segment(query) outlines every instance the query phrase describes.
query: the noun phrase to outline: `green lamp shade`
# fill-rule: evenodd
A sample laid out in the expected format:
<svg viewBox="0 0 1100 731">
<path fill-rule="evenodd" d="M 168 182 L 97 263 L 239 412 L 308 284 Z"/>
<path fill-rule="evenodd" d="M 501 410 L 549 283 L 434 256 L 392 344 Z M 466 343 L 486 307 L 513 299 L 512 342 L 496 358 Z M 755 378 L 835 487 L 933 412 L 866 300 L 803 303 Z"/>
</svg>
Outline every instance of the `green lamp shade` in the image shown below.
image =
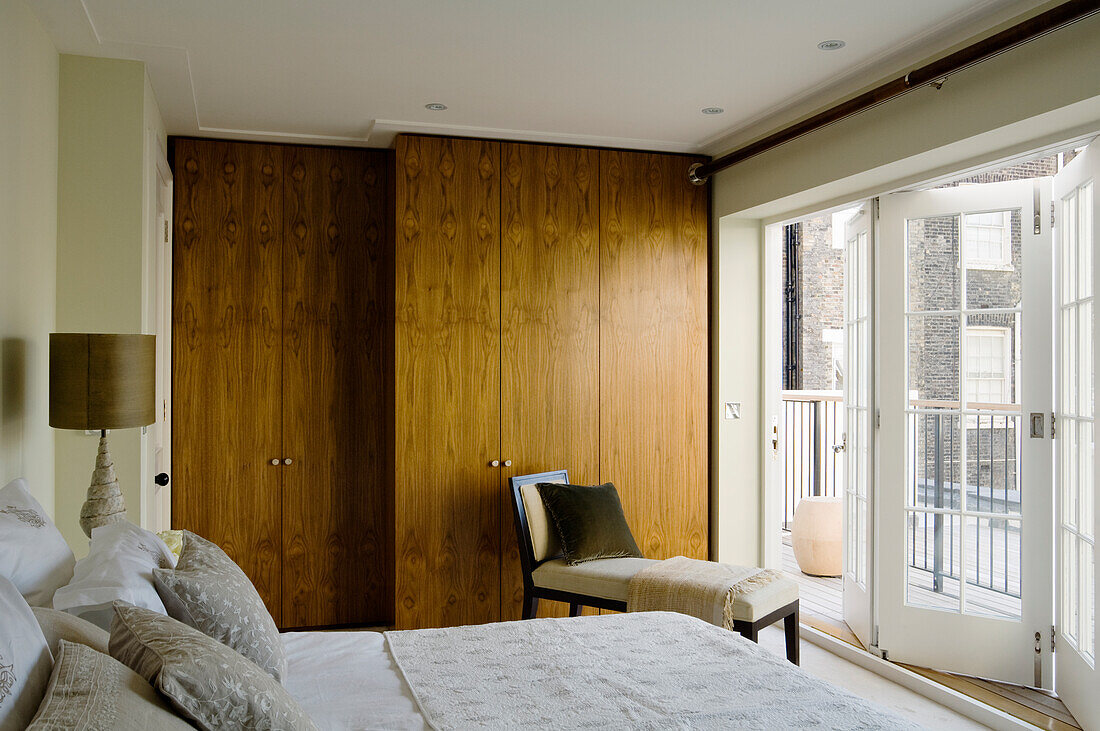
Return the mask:
<svg viewBox="0 0 1100 731">
<path fill-rule="evenodd" d="M 119 429 L 149 425 L 155 421 L 155 335 L 123 334 L 51 333 L 49 360 L 50 387 L 49 422 L 52 427 L 64 429 L 89 430 Z"/>
</svg>

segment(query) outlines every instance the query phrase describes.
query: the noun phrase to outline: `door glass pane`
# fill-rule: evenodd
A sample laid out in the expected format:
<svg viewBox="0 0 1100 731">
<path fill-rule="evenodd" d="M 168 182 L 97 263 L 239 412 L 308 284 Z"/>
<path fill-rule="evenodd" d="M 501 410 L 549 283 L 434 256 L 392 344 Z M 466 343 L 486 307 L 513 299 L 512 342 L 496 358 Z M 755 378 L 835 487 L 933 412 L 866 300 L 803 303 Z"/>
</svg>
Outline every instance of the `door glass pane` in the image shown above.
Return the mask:
<svg viewBox="0 0 1100 731">
<path fill-rule="evenodd" d="M 928 513 L 917 511 L 907 511 L 906 537 L 907 541 L 907 565 L 906 569 L 907 603 L 912 605 L 959 612 L 960 604 L 959 584 L 960 550 L 960 521 L 957 515 Z"/>
<path fill-rule="evenodd" d="M 1077 497 L 1079 489 L 1079 468 L 1080 464 L 1077 440 L 1079 424 L 1076 419 L 1063 419 L 1058 437 L 1060 444 L 1060 470 L 1062 522 L 1065 526 L 1072 527 L 1077 526 Z"/>
<path fill-rule="evenodd" d="M 1020 342 L 1022 335 L 1021 327 L 1022 317 L 1019 312 L 1006 313 L 968 314 L 966 318 L 965 344 L 966 348 L 965 377 L 965 393 L 969 409 L 990 409 L 999 406 L 1019 406 L 1022 365 Z"/>
<path fill-rule="evenodd" d="M 1061 631 L 1071 642 L 1076 642 L 1079 634 L 1078 617 L 1080 607 L 1079 602 L 1077 538 L 1072 534 L 1064 532 L 1061 547 L 1062 554 L 1061 558 L 1062 574 L 1061 578 L 1062 592 L 1062 606 Z"/>
<path fill-rule="evenodd" d="M 1021 499 L 1019 475 L 1020 432 L 1021 418 L 1017 416 L 985 413 L 968 417 L 967 439 L 966 482 L 967 509 L 971 511 L 1015 515 L 1021 514 Z"/>
<path fill-rule="evenodd" d="M 1074 301 L 1077 297 L 1077 282 L 1079 274 L 1084 271 L 1078 265 L 1077 229 L 1076 225 L 1077 217 L 1077 197 L 1075 193 L 1062 200 L 1061 232 L 1059 237 L 1061 245 L 1060 255 L 1061 277 L 1061 297 L 1062 303 L 1068 303 Z"/>
<path fill-rule="evenodd" d="M 960 309 L 961 298 L 959 223 L 959 216 L 908 219 L 906 223 L 909 297 L 908 309 L 913 312 L 955 310 Z"/>
<path fill-rule="evenodd" d="M 1020 619 L 1022 610 L 1021 593 L 1021 524 L 1020 520 L 968 517 L 966 535 L 966 575 L 968 584 L 966 594 L 966 612 L 1012 619 Z"/>
<path fill-rule="evenodd" d="M 1092 421 L 1080 422 L 1077 446 L 1080 467 L 1077 481 L 1078 513 L 1079 517 L 1078 530 L 1083 537 L 1090 539 L 1094 539 L 1094 496 L 1095 488 L 1093 480 L 1093 467 L 1094 451 L 1093 432 L 1094 426 Z"/>
<path fill-rule="evenodd" d="M 1095 657 L 1095 581 L 1094 546 L 1084 541 L 1079 541 L 1080 550 L 1079 563 L 1081 579 L 1080 584 L 1080 630 L 1079 649 L 1089 658 Z"/>
<path fill-rule="evenodd" d="M 1061 385 L 1060 392 L 1060 404 L 1062 413 L 1068 415 L 1079 415 L 1078 409 L 1077 392 L 1079 384 L 1077 353 L 1077 308 L 1071 305 L 1063 309 L 1061 314 L 1060 337 L 1062 366 L 1060 376 Z"/>
<path fill-rule="evenodd" d="M 1091 182 L 1081 187 L 1078 199 L 1078 220 L 1077 233 L 1082 245 L 1078 248 L 1078 260 L 1076 264 L 1077 282 L 1078 280 L 1076 298 L 1081 299 L 1092 295 L 1092 253 L 1093 197 L 1092 193 L 1093 183 Z"/>
<path fill-rule="evenodd" d="M 959 408 L 960 319 L 958 315 L 913 315 L 908 318 L 909 349 L 908 371 L 911 406 L 922 408 Z"/>
<path fill-rule="evenodd" d="M 959 429 L 960 417 L 952 413 L 915 413 L 910 415 L 909 486 L 907 503 L 910 507 L 960 509 L 961 505 L 959 490 L 962 455 L 962 446 Z"/>
<path fill-rule="evenodd" d="M 966 263 L 966 306 L 971 309 L 986 308 L 1013 308 L 1020 304 L 1022 278 L 1021 274 L 1022 244 L 1021 213 L 1018 209 L 981 213 L 968 213 L 963 215 L 964 240 L 963 259 Z"/>
</svg>

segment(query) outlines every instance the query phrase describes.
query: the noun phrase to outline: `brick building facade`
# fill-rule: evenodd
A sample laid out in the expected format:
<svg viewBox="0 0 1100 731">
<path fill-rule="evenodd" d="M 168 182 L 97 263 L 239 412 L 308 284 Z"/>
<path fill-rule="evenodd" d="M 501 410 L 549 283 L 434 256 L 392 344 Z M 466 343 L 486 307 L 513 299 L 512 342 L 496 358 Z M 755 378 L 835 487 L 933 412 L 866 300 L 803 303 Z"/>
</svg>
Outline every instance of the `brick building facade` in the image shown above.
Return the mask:
<svg viewBox="0 0 1100 731">
<path fill-rule="evenodd" d="M 1020 210 L 966 218 L 948 217 L 913 220 L 908 223 L 910 307 L 912 312 L 961 309 L 960 275 L 961 247 L 968 246 L 966 309 L 1017 307 L 1021 298 L 1022 223 Z M 784 360 L 792 369 L 784 374 L 784 388 L 806 390 L 841 389 L 845 365 L 839 340 L 843 325 L 844 261 L 839 235 L 834 243 L 832 216 L 819 216 L 787 227 L 796 245 L 784 251 L 783 264 L 789 291 L 793 282 L 798 287 L 784 299 Z M 958 402 L 965 394 L 970 401 L 1015 403 L 1020 358 L 1018 315 L 1011 313 L 970 314 L 965 325 L 968 353 L 965 375 L 960 362 L 959 315 L 913 316 L 910 325 L 910 388 L 912 397 L 929 402 Z M 980 501 L 984 509 L 996 508 L 998 500 L 1012 499 L 1008 492 L 1016 487 L 1016 419 L 1003 416 L 967 417 L 967 485 L 982 486 Z M 918 485 L 939 479 L 958 486 L 962 446 L 948 435 L 959 433 L 958 417 L 921 415 L 914 448 Z M 1035 178 L 1056 174 L 1060 161 L 1056 155 L 977 175 L 941 187 Z M 931 504 L 932 494 L 914 496 L 917 503 Z M 935 441 L 937 427 L 941 437 L 937 452 Z"/>
</svg>

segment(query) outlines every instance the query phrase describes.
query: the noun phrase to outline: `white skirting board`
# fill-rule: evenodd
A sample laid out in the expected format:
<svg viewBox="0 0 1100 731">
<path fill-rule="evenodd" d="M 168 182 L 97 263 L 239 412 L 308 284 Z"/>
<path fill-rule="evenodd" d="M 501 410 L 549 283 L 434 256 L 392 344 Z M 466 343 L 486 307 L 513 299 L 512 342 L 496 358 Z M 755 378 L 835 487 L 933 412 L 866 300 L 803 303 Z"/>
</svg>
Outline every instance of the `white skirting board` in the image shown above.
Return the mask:
<svg viewBox="0 0 1100 731">
<path fill-rule="evenodd" d="M 995 729 L 1011 730 L 1020 729 L 1036 729 L 1033 725 L 922 676 L 896 664 L 879 658 L 864 650 L 803 624 L 800 628 L 802 638 L 828 651 L 953 710 L 977 722 Z"/>
</svg>

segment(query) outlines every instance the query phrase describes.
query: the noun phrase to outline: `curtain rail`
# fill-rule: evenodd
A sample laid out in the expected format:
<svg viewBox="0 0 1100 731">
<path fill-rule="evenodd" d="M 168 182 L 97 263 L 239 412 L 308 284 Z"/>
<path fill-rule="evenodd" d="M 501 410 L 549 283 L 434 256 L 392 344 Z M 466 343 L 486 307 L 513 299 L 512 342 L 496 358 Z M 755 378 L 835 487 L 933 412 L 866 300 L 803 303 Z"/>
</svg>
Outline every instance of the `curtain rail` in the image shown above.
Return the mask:
<svg viewBox="0 0 1100 731">
<path fill-rule="evenodd" d="M 688 179 L 698 185 L 704 184 L 710 176 L 737 163 L 921 87 L 942 82 L 948 76 L 1085 18 L 1100 11 L 1100 0 L 1071 0 L 937 60 L 917 68 L 900 77 L 880 85 L 866 92 L 706 163 L 694 163 L 688 170 Z"/>
</svg>

